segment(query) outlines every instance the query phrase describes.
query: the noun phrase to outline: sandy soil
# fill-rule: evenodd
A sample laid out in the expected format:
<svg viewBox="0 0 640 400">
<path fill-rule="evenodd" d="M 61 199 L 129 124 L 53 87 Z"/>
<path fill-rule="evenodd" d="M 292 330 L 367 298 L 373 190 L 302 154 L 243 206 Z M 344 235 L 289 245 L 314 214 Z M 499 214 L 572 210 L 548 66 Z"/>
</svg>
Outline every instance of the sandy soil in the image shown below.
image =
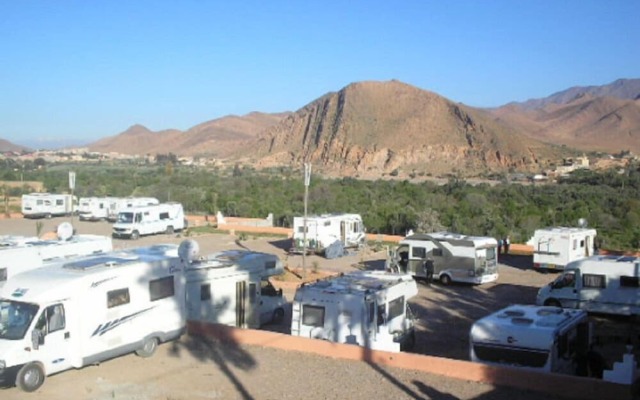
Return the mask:
<svg viewBox="0 0 640 400">
<path fill-rule="evenodd" d="M 154 357 L 145 359 L 130 355 L 78 370 L 68 371 L 48 378 L 36 393 L 26 394 L 15 388 L 0 389 L 0 398 L 7 400 L 30 398 L 37 399 L 164 399 L 168 400 L 189 399 L 374 399 L 392 398 L 397 399 L 532 399 L 551 398 L 539 394 L 446 378 L 418 372 L 383 368 L 363 362 L 344 361 L 253 346 L 238 347 L 185 336 L 179 341 L 162 345 Z M 554 274 L 542 274 L 530 269 L 530 258 L 513 256 L 501 259 L 500 277 L 497 283 L 480 286 L 454 285 L 446 287 L 438 284 L 419 285 L 419 295 L 410 302 L 419 319 L 416 353 L 466 360 L 468 356 L 468 332 L 473 321 L 509 304 L 534 302 L 537 289 L 554 278 Z M 193 237 L 200 244 L 201 254 L 240 247 L 278 254 L 290 268 L 302 267 L 302 256 L 288 256 L 285 251 L 289 246 L 288 241 L 281 239 L 253 238 L 240 242 L 230 235 L 213 234 Z M 355 268 L 382 269 L 386 251 L 363 250 L 335 260 L 306 256 L 305 266 L 327 272 L 349 271 Z M 0 234 L 36 235 L 35 220 L 0 220 Z M 114 247 L 121 248 L 158 243 L 178 243 L 185 238 L 178 235 L 156 235 L 134 241 L 114 240 Z M 105 222 L 94 223 L 73 221 L 78 233 L 111 234 L 111 225 Z M 70 218 L 43 220 L 43 232 L 55 230 L 56 225 Z M 272 330 L 288 333 L 290 318 L 289 311 L 282 325 L 265 327 Z M 283 284 L 285 294 L 291 300 L 296 285 Z"/>
</svg>

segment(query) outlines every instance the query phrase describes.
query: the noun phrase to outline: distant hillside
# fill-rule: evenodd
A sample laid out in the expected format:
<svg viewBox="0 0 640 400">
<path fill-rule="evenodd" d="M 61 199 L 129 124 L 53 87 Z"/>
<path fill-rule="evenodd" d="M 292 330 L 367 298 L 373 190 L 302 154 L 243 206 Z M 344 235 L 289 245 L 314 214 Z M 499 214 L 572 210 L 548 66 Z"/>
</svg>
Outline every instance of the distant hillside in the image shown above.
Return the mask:
<svg viewBox="0 0 640 400">
<path fill-rule="evenodd" d="M 440 174 L 458 171 L 466 175 L 479 175 L 485 172 L 513 170 L 539 170 L 561 155 L 558 149 L 523 136 L 485 111 L 454 103 L 436 94 L 396 81 L 383 82 L 363 82 L 351 84 L 338 92 L 325 95 L 297 111 L 263 133 L 250 153 L 238 154 L 250 157 L 257 165 L 300 165 L 304 162 L 310 162 L 326 171 L 330 171 L 338 175 L 379 176 L 386 173 Z"/>
<path fill-rule="evenodd" d="M 530 137 L 550 143 L 570 146 L 578 149 L 611 152 L 618 152 L 622 150 L 629 150 L 640 154 L 640 79 L 620 79 L 608 85 L 571 88 L 542 99 L 530 100 L 524 103 L 512 103 L 491 111 L 499 121 L 507 124 Z"/>
<path fill-rule="evenodd" d="M 28 151 L 32 150 L 27 147 L 15 144 L 9 141 L 2 139 L 0 139 L 0 152 L 17 152 Z"/>
</svg>

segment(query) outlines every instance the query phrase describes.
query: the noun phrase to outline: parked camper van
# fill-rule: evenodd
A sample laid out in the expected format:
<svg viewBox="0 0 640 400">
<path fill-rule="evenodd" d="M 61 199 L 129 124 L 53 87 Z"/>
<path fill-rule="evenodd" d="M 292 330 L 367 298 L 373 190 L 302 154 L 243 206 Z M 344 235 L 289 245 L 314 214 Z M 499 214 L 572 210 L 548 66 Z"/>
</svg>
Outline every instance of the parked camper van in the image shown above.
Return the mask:
<svg viewBox="0 0 640 400">
<path fill-rule="evenodd" d="M 394 351 L 409 349 L 415 344 L 414 317 L 407 301 L 418 293 L 416 283 L 410 275 L 393 274 L 382 271 L 358 271 L 301 285 L 296 292 L 292 307 L 291 335 L 321 339 L 339 343 L 355 344 L 377 350 Z"/>
<path fill-rule="evenodd" d="M 16 274 L 44 266 L 48 262 L 63 259 L 68 259 L 80 256 L 103 253 L 112 251 L 112 242 L 111 237 L 95 235 L 73 235 L 73 228 L 70 223 L 66 222 L 59 225 L 57 231 L 58 239 L 52 240 L 44 240 L 36 237 L 4 236 L 0 237 L 0 289 L 5 285 L 6 281 L 12 278 Z"/>
<path fill-rule="evenodd" d="M 206 257 L 192 261 L 186 268 L 187 319 L 201 322 L 222 324 L 244 328 L 257 328 L 268 323 L 279 323 L 284 319 L 286 299 L 281 290 L 276 290 L 269 280 L 269 277 L 282 274 L 284 270 L 283 264 L 276 255 L 251 251 L 230 250 L 212 254 Z"/>
<path fill-rule="evenodd" d="M 326 249 L 334 243 L 339 242 L 342 248 L 349 248 L 361 246 L 365 243 L 365 228 L 360 214 L 325 214 L 323 215 L 307 216 L 306 221 L 307 228 L 306 239 L 307 243 L 306 247 L 307 251 L 311 251 L 320 254 L 324 253 Z M 302 252 L 304 247 L 305 231 L 304 229 L 305 217 L 294 217 L 293 226 L 293 241 L 292 252 Z"/>
<path fill-rule="evenodd" d="M 579 367 L 578 359 L 585 359 L 591 342 L 591 327 L 586 312 L 579 310 L 566 310 L 555 307 L 541 307 L 530 305 L 512 305 L 489 315 L 475 322 L 470 331 L 470 357 L 472 361 L 486 364 L 518 367 L 531 370 L 576 375 Z"/>
<path fill-rule="evenodd" d="M 22 195 L 22 213 L 25 218 L 50 218 L 56 216 L 64 216 L 71 215 L 75 209 L 76 198 L 70 194 L 33 193 Z"/>
<path fill-rule="evenodd" d="M 541 305 L 550 305 L 568 308 L 576 308 L 596 313 L 626 315 L 640 315 L 640 258 L 631 256 L 620 256 L 607 255 L 603 256 L 593 256 L 569 263 L 561 275 L 548 285 L 541 288 L 537 295 L 536 304 Z"/>
<path fill-rule="evenodd" d="M 533 267 L 537 269 L 564 269 L 566 265 L 572 261 L 591 256 L 595 254 L 595 238 L 598 232 L 594 229 L 571 227 L 553 227 L 551 228 L 539 229 L 534 232 L 534 235 L 528 243 L 533 247 Z"/>
<path fill-rule="evenodd" d="M 155 205 L 159 204 L 158 199 L 150 197 L 127 197 L 125 198 L 111 198 L 109 202 L 109 208 L 107 218 L 108 221 L 112 222 L 116 221 L 119 213 L 127 209 L 139 207 Z"/>
<path fill-rule="evenodd" d="M 462 282 L 480 284 L 496 281 L 498 277 L 497 254 L 497 242 L 494 238 L 470 236 L 447 232 L 438 232 L 429 234 L 414 234 L 404 238 L 395 250 L 390 251 L 386 263 L 386 269 L 393 272 L 407 273 L 419 278 L 427 278 L 431 268 L 434 278 L 447 285 L 453 282 Z"/>
<path fill-rule="evenodd" d="M 75 259 L 61 264 L 33 270 L 17 275 L 7 282 L 0 297 L 0 378 L 9 384 L 14 379 L 17 386 L 27 392 L 33 391 L 42 385 L 46 376 L 73 368 L 79 368 L 134 351 L 142 357 L 151 356 L 159 343 L 178 338 L 186 329 L 184 301 L 184 276 L 177 246 L 165 245 L 134 249 Z"/>
<path fill-rule="evenodd" d="M 162 203 L 162 204 L 126 209 L 118 214 L 117 220 L 114 224 L 112 234 L 114 238 L 123 238 L 138 239 L 140 236 L 161 233 L 171 234 L 176 231 L 181 231 L 186 227 L 186 223 L 182 205 L 179 203 Z"/>
<path fill-rule="evenodd" d="M 79 199 L 78 209 L 77 209 L 80 220 L 87 221 L 98 221 L 107 219 L 110 206 L 115 199 L 110 197 L 85 197 Z"/>
</svg>

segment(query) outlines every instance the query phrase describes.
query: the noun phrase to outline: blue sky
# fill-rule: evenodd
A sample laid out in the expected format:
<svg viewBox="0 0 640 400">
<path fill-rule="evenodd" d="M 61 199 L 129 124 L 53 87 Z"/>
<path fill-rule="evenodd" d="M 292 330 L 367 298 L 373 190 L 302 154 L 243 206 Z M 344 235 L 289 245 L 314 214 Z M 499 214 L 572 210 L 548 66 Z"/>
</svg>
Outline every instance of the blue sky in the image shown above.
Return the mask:
<svg viewBox="0 0 640 400">
<path fill-rule="evenodd" d="M 0 138 L 21 144 L 55 141 L 92 141 L 122 132 L 137 122 L 153 130 L 174 128 L 185 130 L 196 124 L 230 114 L 242 115 L 254 111 L 271 112 L 294 111 L 326 93 L 358 81 L 396 79 L 471 106 L 486 107 L 546 96 L 569 87 L 607 84 L 619 78 L 640 78 L 640 1 L 541 0 L 361 1 L 173 1 L 151 0 L 123 1 L 20 1 L 0 0 Z"/>
</svg>

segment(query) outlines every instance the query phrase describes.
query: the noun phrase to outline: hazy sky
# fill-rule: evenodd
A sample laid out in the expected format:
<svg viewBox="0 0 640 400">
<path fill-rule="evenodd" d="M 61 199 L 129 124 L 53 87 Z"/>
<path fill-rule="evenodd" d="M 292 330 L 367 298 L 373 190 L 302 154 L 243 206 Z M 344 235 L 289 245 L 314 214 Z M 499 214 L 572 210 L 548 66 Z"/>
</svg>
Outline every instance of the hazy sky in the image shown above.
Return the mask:
<svg viewBox="0 0 640 400">
<path fill-rule="evenodd" d="M 194 125 L 230 114 L 242 115 L 254 111 L 271 112 L 294 111 L 326 93 L 339 90 L 354 81 L 396 79 L 468 105 L 486 107 L 546 96 L 573 86 L 602 85 L 620 78 L 640 78 L 640 0 L 552 0 L 388 1 L 368 0 L 276 1 L 172 1 L 150 0 L 116 1 L 60 1 L 0 0 L 0 137 L 21 144 L 54 139 L 91 141 L 120 133 L 137 122 L 153 130 L 173 128 L 185 130 Z"/>
</svg>

